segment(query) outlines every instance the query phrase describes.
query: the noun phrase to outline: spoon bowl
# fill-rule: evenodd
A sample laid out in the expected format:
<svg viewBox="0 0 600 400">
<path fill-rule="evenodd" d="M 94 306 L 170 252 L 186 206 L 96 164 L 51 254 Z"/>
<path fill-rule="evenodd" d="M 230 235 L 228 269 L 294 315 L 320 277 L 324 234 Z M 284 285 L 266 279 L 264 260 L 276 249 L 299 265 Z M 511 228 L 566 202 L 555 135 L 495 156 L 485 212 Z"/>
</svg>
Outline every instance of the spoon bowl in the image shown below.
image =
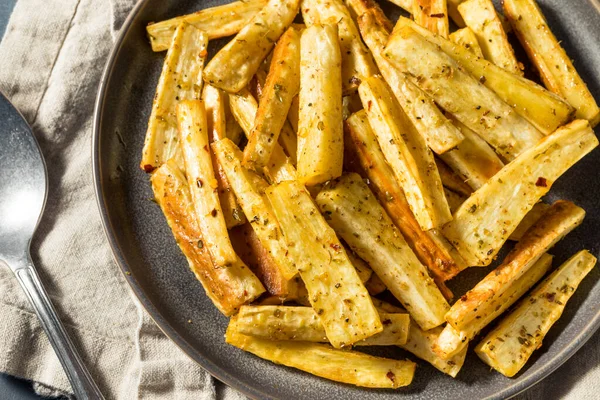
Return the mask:
<svg viewBox="0 0 600 400">
<path fill-rule="evenodd" d="M 95 400 L 104 398 L 88 372 L 58 317 L 48 295 L 43 287 L 30 256 L 30 244 L 44 209 L 47 193 L 47 169 L 40 148 L 26 120 L 1 92 L 0 95 L 0 260 L 7 264 L 17 278 L 35 311 L 63 367 L 77 398 Z"/>
</svg>

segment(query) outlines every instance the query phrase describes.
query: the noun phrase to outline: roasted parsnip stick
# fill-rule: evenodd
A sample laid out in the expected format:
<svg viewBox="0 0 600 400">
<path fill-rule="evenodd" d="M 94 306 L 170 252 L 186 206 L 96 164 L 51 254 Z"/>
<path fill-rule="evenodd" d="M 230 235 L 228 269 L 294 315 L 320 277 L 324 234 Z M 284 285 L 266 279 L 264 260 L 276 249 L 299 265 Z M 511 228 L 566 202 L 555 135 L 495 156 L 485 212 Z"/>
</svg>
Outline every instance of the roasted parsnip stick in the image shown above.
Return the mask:
<svg viewBox="0 0 600 400">
<path fill-rule="evenodd" d="M 218 267 L 226 267 L 237 262 L 238 258 L 231 244 L 218 195 L 218 183 L 215 177 L 210 149 L 206 119 L 206 115 L 203 102 L 199 100 L 187 100 L 179 103 L 177 107 L 177 119 L 179 130 L 179 136 L 185 164 L 185 170 L 193 202 L 197 221 L 204 238 L 204 243 L 210 254 L 214 264 Z"/>
<path fill-rule="evenodd" d="M 467 351 L 466 347 L 450 359 L 445 360 L 440 357 L 433 351 L 433 347 L 443 330 L 442 326 L 425 331 L 419 328 L 419 326 L 411 321 L 409 331 L 408 339 L 406 344 L 399 346 L 412 353 L 416 356 L 428 362 L 437 369 L 442 372 L 455 378 L 459 372 L 463 365 Z"/>
<path fill-rule="evenodd" d="M 208 134 L 210 143 L 226 138 L 226 111 L 227 103 L 225 103 L 227 95 L 218 89 L 210 85 L 204 85 L 202 93 L 202 100 L 205 105 Z M 228 229 L 244 224 L 246 220 L 244 215 L 236 200 L 235 196 L 231 190 L 224 172 L 218 163 L 212 157 L 215 176 L 217 180 L 219 199 L 225 220 Z"/>
<path fill-rule="evenodd" d="M 170 45 L 176 29 L 181 22 L 185 22 L 206 33 L 208 40 L 211 40 L 232 35 L 237 33 L 241 29 L 253 18 L 255 14 L 267 4 L 267 0 L 249 0 L 245 1 L 237 1 L 227 4 L 202 10 L 191 14 L 174 18 L 156 23 L 149 24 L 146 29 L 153 51 L 160 51 L 167 50 Z"/>
<path fill-rule="evenodd" d="M 298 159 L 297 164 L 299 181 L 309 186 L 325 182 L 341 175 L 343 163 L 343 130 L 342 107 L 341 56 L 336 25 L 312 25 L 302 33 L 301 42 L 301 53 L 299 109 L 298 148 Z"/>
<path fill-rule="evenodd" d="M 580 224 L 585 216 L 585 211 L 570 202 L 564 201 L 558 201 L 545 213 L 543 217 L 526 232 L 522 240 L 518 242 L 500 266 L 489 274 L 472 289 L 455 303 L 446 315 L 446 320 L 454 327 L 460 330 L 466 330 L 479 319 L 485 319 L 489 305 L 496 301 L 499 305 L 507 300 L 504 294 L 508 291 L 513 283 L 520 277 L 551 247 Z"/>
<path fill-rule="evenodd" d="M 247 138 L 250 136 L 256 114 L 258 109 L 258 104 L 256 100 L 246 88 L 237 93 L 229 96 L 230 105 L 232 113 L 241 127 Z M 286 180 L 296 180 L 296 170 L 290 158 L 286 155 L 281 147 L 277 144 L 274 149 L 268 164 L 264 171 L 267 178 L 272 182 L 280 182 Z"/>
<path fill-rule="evenodd" d="M 552 326 L 560 317 L 567 303 L 580 283 L 596 264 L 597 259 L 586 250 L 582 250 L 568 260 L 544 281 L 528 296 L 493 330 L 478 345 L 475 350 L 481 360 L 507 377 L 512 377 L 520 371 L 535 350 L 541 347 L 543 339 Z"/>
<path fill-rule="evenodd" d="M 454 215 L 454 219 L 442 228 L 443 233 L 458 250 L 469 265 L 489 265 L 500 248 L 516 228 L 523 218 L 548 190 L 559 177 L 574 164 L 598 145 L 598 141 L 586 120 L 577 120 L 561 128 L 534 147 L 526 151 L 514 161 L 507 165 L 470 197 Z"/>
<path fill-rule="evenodd" d="M 432 32 L 448 39 L 449 31 L 449 26 L 447 4 L 447 0 L 413 0 L 412 15 L 415 22 Z"/>
<path fill-rule="evenodd" d="M 373 128 L 385 157 L 402 188 L 413 213 L 423 230 L 428 230 L 442 225 L 452 219 L 443 191 L 442 184 L 434 161 L 433 154 L 426 145 L 425 141 L 400 107 L 384 81 L 378 77 L 371 77 L 360 84 L 359 93 L 370 124 Z"/>
<path fill-rule="evenodd" d="M 550 205 L 542 202 L 537 202 L 533 207 L 523 218 L 517 227 L 510 236 L 508 240 L 516 241 L 520 241 L 523 236 L 527 230 L 537 222 L 541 217 L 550 207 Z"/>
<path fill-rule="evenodd" d="M 461 28 L 465 27 L 465 23 L 459 11 L 458 12 L 458 7 L 461 3 L 465 1 L 466 0 L 447 0 L 447 3 L 448 13 L 450 17 L 455 23 L 459 28 Z"/>
<path fill-rule="evenodd" d="M 298 12 L 299 0 L 271 0 L 240 30 L 238 34 L 213 57 L 204 70 L 203 79 L 207 82 L 230 93 L 236 93 L 246 86 L 259 67 L 262 61 L 272 49 L 274 44 L 290 25 Z"/>
<path fill-rule="evenodd" d="M 411 28 L 407 26 L 396 30 L 392 35 L 385 49 L 385 55 L 396 66 L 413 77 L 415 83 L 447 111 L 493 146 L 499 154 L 510 160 L 537 143 L 543 135 L 532 125 L 517 113 L 495 93 L 469 74 L 452 58 Z M 426 58 L 428 62 L 421 62 Z"/>
<path fill-rule="evenodd" d="M 264 285 L 268 293 L 279 298 L 276 304 L 280 304 L 284 301 L 296 300 L 298 293 L 298 285 L 304 285 L 298 275 L 291 279 L 286 279 L 283 275 L 275 259 L 265 248 L 249 223 L 247 223 L 229 231 L 232 244 L 238 255 L 243 261 L 256 275 Z"/>
<path fill-rule="evenodd" d="M 207 53 L 206 49 L 208 41 L 206 34 L 190 25 L 182 22 L 175 31 L 170 49 L 167 53 L 156 91 L 148 124 L 140 167 L 147 172 L 150 172 L 172 158 L 176 159 L 179 165 L 183 166 L 177 128 L 176 108 L 178 100 L 195 99 L 200 99 L 202 88 L 202 72 Z"/>
<path fill-rule="evenodd" d="M 405 11 L 409 13 L 412 13 L 413 7 L 413 0 L 388 0 L 392 3 L 403 9 Z"/>
<path fill-rule="evenodd" d="M 465 138 L 457 147 L 439 156 L 458 176 L 462 177 L 463 181 L 474 190 L 478 189 L 503 168 L 504 164 L 489 145 L 478 135 L 463 124 L 453 118 L 454 124 L 460 129 Z M 441 181 L 444 183 L 443 176 Z M 456 191 L 456 190 L 451 187 L 449 188 Z M 461 194 L 466 194 L 460 191 Z"/>
<path fill-rule="evenodd" d="M 373 271 L 367 263 L 359 257 L 350 249 L 344 246 L 348 258 L 355 268 L 360 280 L 364 284 L 371 279 L 373 275 Z"/>
<path fill-rule="evenodd" d="M 366 112 L 363 110 L 350 117 L 346 122 L 346 132 L 345 145 L 351 156 L 346 160 L 356 160 L 358 165 L 349 165 L 350 169 L 360 171 L 370 182 L 370 186 L 391 218 L 421 262 L 426 265 L 440 289 L 447 293 L 449 291 L 443 287 L 443 282 L 453 277 L 462 269 L 466 267 L 463 260 L 440 233 L 436 231 L 423 232 L 411 211 L 403 192 L 394 178 L 392 170 L 387 163 L 375 136 L 367 120 Z"/>
<path fill-rule="evenodd" d="M 384 282 L 375 274 L 373 274 L 370 279 L 366 282 L 364 283 L 367 290 L 371 296 L 375 296 L 384 292 L 388 289 L 387 288 Z"/>
<path fill-rule="evenodd" d="M 523 75 L 522 66 L 518 62 L 515 56 L 514 51 L 508 40 L 506 33 L 503 28 L 502 23 L 497 13 L 491 0 L 467 0 L 459 5 L 458 9 L 466 24 L 475 34 L 484 56 L 488 60 L 492 62 L 496 65 L 518 75 Z"/>
<path fill-rule="evenodd" d="M 292 102 L 289 109 L 287 118 L 291 125 L 293 129 L 293 131 L 297 133 L 299 128 L 299 97 L 297 94 L 292 100 Z"/>
<path fill-rule="evenodd" d="M 311 307 L 267 306 L 242 306 L 236 318 L 236 326 L 239 333 L 246 335 L 275 341 L 284 340 L 316 342 L 328 342 L 327 336 L 316 312 Z M 408 336 L 410 318 L 407 313 L 380 313 L 380 318 L 385 324 L 382 332 L 354 344 L 356 346 L 384 346 L 405 344 Z"/>
<path fill-rule="evenodd" d="M 395 29 L 404 26 L 409 26 L 421 34 L 429 41 L 438 46 L 446 53 L 458 61 L 465 70 L 478 79 L 487 87 L 491 89 L 505 102 L 511 105 L 517 113 L 526 119 L 545 135 L 549 134 L 572 119 L 574 109 L 558 96 L 531 81 L 507 71 L 484 59 L 478 57 L 464 48 L 433 34 L 407 18 L 401 17 Z"/>
<path fill-rule="evenodd" d="M 463 47 L 468 50 L 472 52 L 477 56 L 483 58 L 483 54 L 482 50 L 474 33 L 470 28 L 466 27 L 453 32 L 449 35 L 449 39 L 454 43 Z"/>
<path fill-rule="evenodd" d="M 443 323 L 444 315 L 449 308 L 448 304 L 436 285 L 429 276 L 425 267 L 421 264 L 383 208 L 358 174 L 351 173 L 343 176 L 324 188 L 316 197 L 316 201 L 323 214 L 331 226 L 358 255 L 366 261 L 391 292 L 404 306 L 422 329 L 430 329 Z"/>
<path fill-rule="evenodd" d="M 352 16 L 357 23 L 358 24 L 359 17 L 368 12 L 374 16 L 379 27 L 380 27 L 388 34 L 392 31 L 393 27 L 392 23 L 375 0 L 344 0 L 346 5 L 349 9 Z M 406 6 L 410 9 L 412 9 L 412 0 L 399 0 L 406 2 Z M 362 31 L 360 35 L 363 35 Z"/>
<path fill-rule="evenodd" d="M 315 309 L 332 345 L 337 348 L 350 345 L 382 331 L 382 324 L 366 290 L 335 234 L 321 215 L 304 187 L 297 182 L 283 182 L 277 185 L 269 187 L 266 192 L 287 242 L 289 251 L 288 256 L 296 266 L 307 288 L 311 305 Z"/>
<path fill-rule="evenodd" d="M 445 187 L 444 188 L 444 192 L 451 212 L 454 212 L 463 204 L 467 197 L 453 191 Z"/>
<path fill-rule="evenodd" d="M 292 26 L 283 35 L 275 47 L 271 64 L 254 123 L 248 143 L 244 151 L 244 166 L 260 171 L 267 166 L 274 149 L 278 142 L 282 128 L 287 121 L 287 116 L 293 97 L 298 94 L 300 79 L 300 33 Z"/>
<path fill-rule="evenodd" d="M 377 68 L 370 53 L 362 42 L 358 29 L 348 9 L 341 0 L 302 0 L 301 7 L 301 11 L 305 22 L 309 27 L 316 24 L 326 24 L 337 25 L 339 37 L 342 69 L 341 68 L 342 88 L 344 94 L 350 94 L 356 91 L 361 80 L 369 77 L 377 73 Z M 320 53 L 320 57 L 325 56 Z"/>
<path fill-rule="evenodd" d="M 396 388 L 409 385 L 412 381 L 416 364 L 410 361 L 400 361 L 375 357 L 359 352 L 333 349 L 329 345 L 308 342 L 286 341 L 274 341 L 245 336 L 235 330 L 235 318 L 231 320 L 226 335 L 226 342 L 234 346 L 276 363 L 299 369 L 321 377 L 335 381 L 364 387 L 377 388 Z"/>
<path fill-rule="evenodd" d="M 385 27 L 385 22 L 372 8 L 358 18 L 359 27 L 363 38 L 371 51 L 384 78 L 401 106 L 419 132 L 424 138 L 430 148 L 437 154 L 441 154 L 457 146 L 464 138 L 461 133 L 444 115 L 429 96 L 406 78 L 404 74 L 393 66 L 383 55 L 383 50 L 389 38 L 389 34 Z"/>
<path fill-rule="evenodd" d="M 162 210 L 172 231 L 178 245 L 186 257 L 190 268 L 205 289 L 206 294 L 223 314 L 228 315 L 234 314 L 240 306 L 253 300 L 264 292 L 264 287 L 258 279 L 239 258 L 227 268 L 215 268 L 209 254 L 194 214 L 194 206 L 186 179 L 183 173 L 176 164 L 174 160 L 170 160 L 153 173 L 151 180 L 155 198 Z"/>
<path fill-rule="evenodd" d="M 445 162 L 441 160 L 436 158 L 435 162 L 440 175 L 440 178 L 444 187 L 460 195 L 465 197 L 469 197 L 473 193 L 473 189 L 465 183 L 465 180 L 455 173 L 452 170 Z"/>
<path fill-rule="evenodd" d="M 228 139 L 224 139 L 211 145 L 219 164 L 223 169 L 232 188 L 250 224 L 263 246 L 273 258 L 283 277 L 289 280 L 298 273 L 292 261 L 287 256 L 288 248 L 276 218 L 270 209 L 270 205 L 264 194 L 269 184 L 252 171 L 248 170 L 242 166 L 243 154 L 235 144 Z"/>
<path fill-rule="evenodd" d="M 576 117 L 589 120 L 593 128 L 600 120 L 600 110 L 595 99 L 575 69 L 571 60 L 550 29 L 539 7 L 534 0 L 508 0 L 503 3 L 505 13 L 513 26 L 517 36 L 538 70 L 545 85 L 548 89 L 564 98 L 571 105 L 576 108 Z"/>
<path fill-rule="evenodd" d="M 485 309 L 478 310 L 481 317 L 472 321 L 465 327 L 458 329 L 451 324 L 447 324 L 434 345 L 433 350 L 443 359 L 449 359 L 462 352 L 466 349 L 469 343 L 481 330 L 505 311 L 538 282 L 551 268 L 552 256 L 544 253 L 537 262 L 519 278 L 509 286 L 506 292 L 499 298 L 487 305 L 482 305 Z"/>
</svg>

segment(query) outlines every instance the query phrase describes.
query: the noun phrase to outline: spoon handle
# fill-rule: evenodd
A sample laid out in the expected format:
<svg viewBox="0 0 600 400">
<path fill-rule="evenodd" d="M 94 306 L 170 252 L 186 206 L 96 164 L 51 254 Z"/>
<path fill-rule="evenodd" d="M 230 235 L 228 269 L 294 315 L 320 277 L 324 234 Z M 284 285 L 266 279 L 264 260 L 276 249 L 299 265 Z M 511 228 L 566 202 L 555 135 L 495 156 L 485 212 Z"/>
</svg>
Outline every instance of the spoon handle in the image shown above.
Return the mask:
<svg viewBox="0 0 600 400">
<path fill-rule="evenodd" d="M 33 264 L 29 261 L 27 265 L 16 270 L 15 274 L 40 320 L 42 326 L 47 334 L 48 338 L 56 353 L 72 386 L 75 395 L 78 400 L 100 400 L 104 398 L 86 368 L 75 347 L 70 339 L 55 310 L 51 303 L 50 299 L 41 282 Z"/>
</svg>

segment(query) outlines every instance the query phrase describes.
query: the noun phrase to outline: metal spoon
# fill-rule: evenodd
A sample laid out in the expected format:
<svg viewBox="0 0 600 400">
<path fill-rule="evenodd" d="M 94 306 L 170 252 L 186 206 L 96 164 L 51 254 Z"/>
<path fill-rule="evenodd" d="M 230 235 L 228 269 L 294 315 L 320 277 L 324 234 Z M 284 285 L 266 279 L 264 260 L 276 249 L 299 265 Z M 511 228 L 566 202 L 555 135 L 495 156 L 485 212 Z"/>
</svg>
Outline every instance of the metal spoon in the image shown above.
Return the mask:
<svg viewBox="0 0 600 400">
<path fill-rule="evenodd" d="M 38 317 L 58 357 L 61 362 L 75 394 L 78 399 L 103 399 L 102 395 L 82 361 L 59 319 L 37 274 L 30 255 L 30 243 L 45 205 L 47 190 L 47 175 L 45 163 L 37 142 L 27 122 L 1 92 L 0 94 L 0 261 L 4 261 L 14 273 L 26 294 Z"/>
</svg>

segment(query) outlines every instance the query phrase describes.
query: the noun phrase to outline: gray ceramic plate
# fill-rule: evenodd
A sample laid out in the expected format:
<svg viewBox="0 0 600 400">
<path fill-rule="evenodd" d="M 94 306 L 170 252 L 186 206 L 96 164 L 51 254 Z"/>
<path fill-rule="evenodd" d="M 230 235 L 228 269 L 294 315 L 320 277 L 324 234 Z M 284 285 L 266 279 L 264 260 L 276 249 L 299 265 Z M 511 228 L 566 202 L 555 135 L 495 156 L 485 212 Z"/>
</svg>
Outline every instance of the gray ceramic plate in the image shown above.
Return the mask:
<svg viewBox="0 0 600 400">
<path fill-rule="evenodd" d="M 207 299 L 180 252 L 158 207 L 151 200 L 152 194 L 148 178 L 138 167 L 148 117 L 164 54 L 151 52 L 145 33 L 145 24 L 227 2 L 220 0 L 144 0 L 137 5 L 126 22 L 108 62 L 98 95 L 94 132 L 94 172 L 99 205 L 108 237 L 116 259 L 136 295 L 164 332 L 192 358 L 216 377 L 254 398 L 295 399 L 389 399 L 401 397 L 415 399 L 507 398 L 524 390 L 544 378 L 570 357 L 592 334 L 600 323 L 600 269 L 596 268 L 585 280 L 568 305 L 565 314 L 549 333 L 542 348 L 536 352 L 524 370 L 513 380 L 494 373 L 471 353 L 457 379 L 447 377 L 422 361 L 411 387 L 395 391 L 362 389 L 325 380 L 262 360 L 225 344 L 223 338 L 227 321 Z M 539 0 L 553 28 L 596 97 L 600 99 L 600 8 L 595 0 L 571 0 L 567 7 L 563 0 Z M 586 248 L 598 255 L 600 240 L 599 220 L 600 216 L 600 151 L 595 150 L 556 183 L 549 200 L 562 198 L 574 200 L 589 212 L 584 224 L 553 250 L 556 265 L 578 250 Z M 470 269 L 449 285 L 458 295 L 481 278 L 490 269 Z M 397 358 L 413 357 L 396 348 L 381 348 L 376 354 Z M 399 12 L 385 3 L 389 15 L 395 19 Z M 211 43 L 212 51 L 222 45 L 223 41 Z"/>
</svg>

